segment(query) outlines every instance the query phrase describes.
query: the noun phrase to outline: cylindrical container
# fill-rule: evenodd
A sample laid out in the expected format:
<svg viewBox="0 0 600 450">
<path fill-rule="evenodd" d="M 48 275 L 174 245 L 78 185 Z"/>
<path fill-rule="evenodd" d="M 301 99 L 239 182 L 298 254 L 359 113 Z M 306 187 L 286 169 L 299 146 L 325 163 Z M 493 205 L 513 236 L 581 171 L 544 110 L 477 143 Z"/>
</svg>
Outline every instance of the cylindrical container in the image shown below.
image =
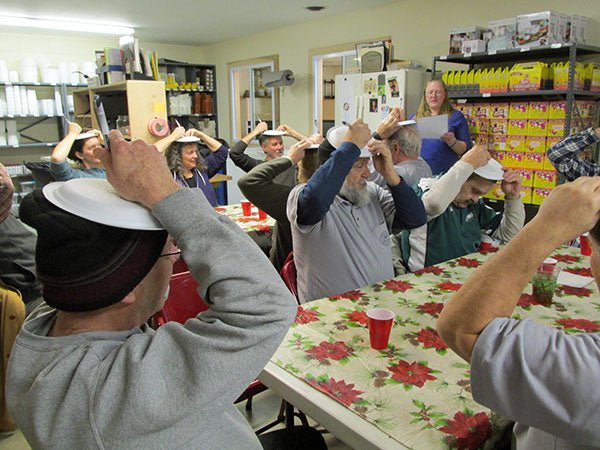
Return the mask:
<svg viewBox="0 0 600 450">
<path fill-rule="evenodd" d="M 580 236 L 580 248 L 581 254 L 587 256 L 591 255 L 591 249 L 589 241 L 589 233 L 584 233 L 584 234 Z"/>
<path fill-rule="evenodd" d="M 373 349 L 380 350 L 387 348 L 390 334 L 395 315 L 392 311 L 385 309 L 372 309 L 367 311 L 370 344 Z"/>
<path fill-rule="evenodd" d="M 251 214 L 252 203 L 250 201 L 246 200 L 241 200 L 241 204 L 242 210 L 244 216 L 250 216 Z"/>
</svg>

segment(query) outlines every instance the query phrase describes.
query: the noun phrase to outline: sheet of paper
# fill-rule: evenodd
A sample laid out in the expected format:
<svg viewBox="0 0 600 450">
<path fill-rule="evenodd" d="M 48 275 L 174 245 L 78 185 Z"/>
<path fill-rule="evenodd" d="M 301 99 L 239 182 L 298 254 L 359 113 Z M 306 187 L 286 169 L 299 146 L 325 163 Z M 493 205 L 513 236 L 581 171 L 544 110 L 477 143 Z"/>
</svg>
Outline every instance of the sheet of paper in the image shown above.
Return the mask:
<svg viewBox="0 0 600 450">
<path fill-rule="evenodd" d="M 564 271 L 560 271 L 558 278 L 557 283 L 577 288 L 581 288 L 584 287 L 593 281 L 594 281 L 594 278 L 574 274 Z"/>
<path fill-rule="evenodd" d="M 428 138 L 439 139 L 442 135 L 448 131 L 448 114 L 426 117 L 417 119 L 419 133 L 422 139 Z"/>
</svg>

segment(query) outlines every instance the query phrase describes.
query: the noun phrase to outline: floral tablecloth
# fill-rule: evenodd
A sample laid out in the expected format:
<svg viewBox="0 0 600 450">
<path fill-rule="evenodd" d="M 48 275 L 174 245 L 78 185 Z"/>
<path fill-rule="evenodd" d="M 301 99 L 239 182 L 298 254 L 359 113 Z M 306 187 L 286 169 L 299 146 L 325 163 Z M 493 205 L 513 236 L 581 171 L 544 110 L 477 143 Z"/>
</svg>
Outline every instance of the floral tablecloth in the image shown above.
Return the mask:
<svg viewBox="0 0 600 450">
<path fill-rule="evenodd" d="M 250 216 L 244 216 L 242 211 L 241 204 L 234 204 L 232 205 L 221 206 L 213 208 L 216 211 L 227 216 L 231 219 L 246 232 L 254 231 L 261 232 L 267 232 L 271 230 L 275 223 L 275 220 L 269 216 L 264 220 L 260 220 L 258 214 L 258 209 L 253 205 Z"/>
<path fill-rule="evenodd" d="M 508 424 L 507 420 L 475 402 L 471 397 L 469 365 L 448 349 L 435 330 L 435 322 L 445 302 L 489 255 L 476 253 L 341 295 L 308 303 L 299 307 L 297 317 L 272 362 L 333 398 L 407 447 L 418 449 L 447 448 L 462 448 L 475 449 L 489 444 L 501 434 Z M 574 288 L 558 284 L 552 306 L 548 307 L 537 304 L 531 295 L 531 284 L 525 289 L 513 317 L 529 317 L 570 333 L 600 331 L 600 296 L 594 282 L 583 288 Z M 394 310 L 396 317 L 388 348 L 382 351 L 372 350 L 369 345 L 366 310 L 379 307 Z M 563 247 L 553 254 L 562 269 L 578 274 L 590 276 L 589 257 L 579 255 L 579 249 Z"/>
</svg>

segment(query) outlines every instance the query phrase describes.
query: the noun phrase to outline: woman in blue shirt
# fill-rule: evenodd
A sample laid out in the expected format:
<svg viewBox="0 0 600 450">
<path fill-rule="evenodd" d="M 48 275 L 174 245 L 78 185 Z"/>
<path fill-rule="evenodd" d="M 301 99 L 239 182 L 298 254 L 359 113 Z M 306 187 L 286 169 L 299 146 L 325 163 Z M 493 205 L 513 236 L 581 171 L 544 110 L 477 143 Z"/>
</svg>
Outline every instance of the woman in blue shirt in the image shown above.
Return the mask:
<svg viewBox="0 0 600 450">
<path fill-rule="evenodd" d="M 426 84 L 424 95 L 416 115 L 416 119 L 420 118 L 448 114 L 448 132 L 443 134 L 439 139 L 423 139 L 422 143 L 421 156 L 430 166 L 434 175 L 446 172 L 460 157 L 465 152 L 472 147 L 472 143 L 467 121 L 461 112 L 453 108 L 448 99 L 446 86 L 441 79 L 432 79 Z"/>
<path fill-rule="evenodd" d="M 180 186 L 201 189 L 212 206 L 217 206 L 217 201 L 214 189 L 210 183 L 210 178 L 220 171 L 225 165 L 229 149 L 215 139 L 196 129 L 191 129 L 186 132 L 186 136 L 180 138 L 171 144 L 165 152 L 166 159 L 176 181 Z M 211 152 L 205 159 L 199 153 L 198 144 L 202 140 Z"/>
<path fill-rule="evenodd" d="M 82 129 L 80 125 L 70 121 L 67 134 L 57 145 L 54 149 L 51 156 L 50 172 L 53 178 L 57 181 L 65 181 L 76 178 L 106 178 L 106 172 L 102 165 L 101 161 L 94 156 L 94 149 L 98 147 L 102 147 L 99 137 L 100 133 L 97 130 L 81 133 Z M 67 161 L 67 157 L 77 163 L 77 168 L 71 167 Z"/>
</svg>

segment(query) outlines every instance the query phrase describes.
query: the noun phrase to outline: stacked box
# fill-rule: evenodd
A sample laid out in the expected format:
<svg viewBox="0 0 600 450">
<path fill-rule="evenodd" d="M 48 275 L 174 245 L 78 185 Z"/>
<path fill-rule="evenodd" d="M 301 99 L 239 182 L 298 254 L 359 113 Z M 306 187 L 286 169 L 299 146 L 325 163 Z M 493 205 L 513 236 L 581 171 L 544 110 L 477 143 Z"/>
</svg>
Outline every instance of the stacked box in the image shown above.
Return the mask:
<svg viewBox="0 0 600 450">
<path fill-rule="evenodd" d="M 509 102 L 509 112 L 508 119 L 527 119 L 528 115 L 529 103 L 527 102 Z"/>
<path fill-rule="evenodd" d="M 488 112 L 490 119 L 509 119 L 509 103 L 491 103 Z"/>
<path fill-rule="evenodd" d="M 455 105 L 454 104 L 454 108 L 461 112 L 465 117 L 466 118 L 471 118 L 472 104 L 464 103 L 460 103 Z"/>
<path fill-rule="evenodd" d="M 561 119 L 554 120 L 547 120 L 547 136 L 552 138 L 557 137 L 561 138 L 564 136 L 565 124 L 565 120 Z"/>
<path fill-rule="evenodd" d="M 558 172 L 551 170 L 539 170 L 535 171 L 535 175 L 533 185 L 534 188 L 553 188 L 557 185 L 558 179 Z"/>
<path fill-rule="evenodd" d="M 578 110 L 581 118 L 593 118 L 595 114 L 596 110 L 596 102 L 587 100 L 577 100 L 575 103 Z"/>
<path fill-rule="evenodd" d="M 524 204 L 531 204 L 532 200 L 532 192 L 533 188 L 531 187 L 521 186 L 520 195 L 521 199 Z"/>
<path fill-rule="evenodd" d="M 469 27 L 454 28 L 450 30 L 449 49 L 449 54 L 456 54 L 461 53 L 462 49 L 462 42 L 466 40 L 476 40 L 481 39 L 483 33 L 490 30 L 487 28 L 476 26 L 471 26 Z"/>
<path fill-rule="evenodd" d="M 524 164 L 525 158 L 526 153 L 522 152 L 506 152 L 505 155 L 504 166 L 517 169 L 525 168 Z"/>
<path fill-rule="evenodd" d="M 488 103 L 477 103 L 472 106 L 471 116 L 476 118 L 480 118 L 485 119 L 489 118 L 490 116 L 491 105 Z"/>
<path fill-rule="evenodd" d="M 514 48 L 515 44 L 516 27 L 517 23 L 516 17 L 494 20 L 488 23 L 492 36 L 488 43 L 488 52 L 493 51 Z"/>
<path fill-rule="evenodd" d="M 488 133 L 492 135 L 506 135 L 508 131 L 508 119 L 489 119 L 489 129 Z"/>
<path fill-rule="evenodd" d="M 521 176 L 522 186 L 527 187 L 533 187 L 534 177 L 534 171 L 529 169 L 515 169 L 516 172 Z"/>
<path fill-rule="evenodd" d="M 501 152 L 506 151 L 506 144 L 507 136 L 505 135 L 492 135 L 491 134 L 489 143 L 491 144 L 490 149 L 497 152 Z"/>
<path fill-rule="evenodd" d="M 561 137 L 547 137 L 546 140 L 546 149 L 548 150 L 553 146 L 557 144 L 563 140 L 563 138 Z"/>
<path fill-rule="evenodd" d="M 544 11 L 536 13 L 520 15 L 517 16 L 517 30 L 515 39 L 516 43 L 516 47 L 544 46 L 552 44 L 564 42 L 564 26 L 561 27 L 561 19 L 559 13 L 552 11 Z"/>
<path fill-rule="evenodd" d="M 551 191 L 551 189 L 543 188 L 533 188 L 532 195 L 532 204 L 539 205 L 541 205 L 545 198 L 546 198 L 550 195 Z"/>
<path fill-rule="evenodd" d="M 509 75 L 509 91 L 514 92 L 529 92 L 544 89 L 548 75 L 548 67 L 546 63 L 540 62 L 531 62 L 527 63 L 518 63 L 512 66 Z"/>
<path fill-rule="evenodd" d="M 517 136 L 526 135 L 527 131 L 527 119 L 508 119 L 508 135 L 512 136 L 517 135 Z"/>
<path fill-rule="evenodd" d="M 526 139 L 526 152 L 531 153 L 536 153 L 545 154 L 547 149 L 546 144 L 546 136 L 528 136 Z"/>
<path fill-rule="evenodd" d="M 491 157 L 497 161 L 504 166 L 506 166 L 506 153 L 503 151 L 491 151 L 490 153 Z"/>
<path fill-rule="evenodd" d="M 566 101 L 555 101 L 553 102 L 549 102 L 548 115 L 548 119 L 564 119 L 566 116 Z"/>
<path fill-rule="evenodd" d="M 524 153 L 523 164 L 523 168 L 533 170 L 543 170 L 544 168 L 545 155 L 538 153 Z"/>
<path fill-rule="evenodd" d="M 508 135 L 506 141 L 506 151 L 522 152 L 526 152 L 526 136 Z"/>
<path fill-rule="evenodd" d="M 555 171 L 556 169 L 547 156 L 545 156 L 544 159 L 544 166 L 543 168 L 544 170 Z"/>
<path fill-rule="evenodd" d="M 528 119 L 548 119 L 549 113 L 549 102 L 545 101 L 530 101 L 528 109 Z"/>
<path fill-rule="evenodd" d="M 470 135 L 473 142 L 477 145 L 483 145 L 487 146 L 489 141 L 489 137 L 487 133 L 480 133 L 476 134 Z"/>
<path fill-rule="evenodd" d="M 547 119 L 531 119 L 527 121 L 527 127 L 526 136 L 547 136 Z"/>
</svg>

